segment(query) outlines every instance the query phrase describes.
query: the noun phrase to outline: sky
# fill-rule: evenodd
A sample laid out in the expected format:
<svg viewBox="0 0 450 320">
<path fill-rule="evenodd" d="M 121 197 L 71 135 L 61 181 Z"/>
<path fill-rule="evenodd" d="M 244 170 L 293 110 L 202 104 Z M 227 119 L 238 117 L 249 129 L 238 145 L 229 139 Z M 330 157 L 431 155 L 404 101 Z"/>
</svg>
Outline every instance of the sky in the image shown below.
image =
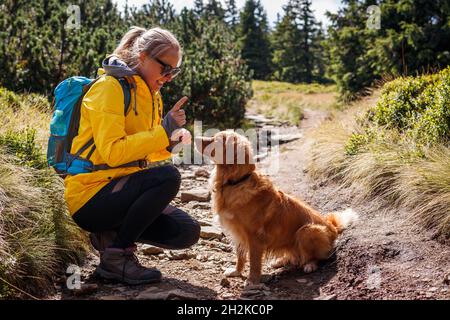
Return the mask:
<svg viewBox="0 0 450 320">
<path fill-rule="evenodd" d="M 318 21 L 323 21 L 324 26 L 328 26 L 329 22 L 325 15 L 325 11 L 337 12 L 341 2 L 340 0 L 312 0 L 312 8 L 316 17 Z M 286 0 L 260 0 L 265 9 L 267 13 L 269 21 L 272 26 L 277 17 L 277 13 L 282 14 L 282 6 L 289 2 Z M 194 0 L 168 0 L 172 2 L 175 8 L 178 12 L 184 7 L 192 8 Z M 128 5 L 133 5 L 140 6 L 148 2 L 148 0 L 128 0 Z M 242 8 L 244 6 L 245 0 L 236 0 L 238 8 Z M 126 0 L 113 0 L 119 4 L 119 8 L 124 7 Z M 220 1 L 224 4 L 226 2 L 223 0 Z"/>
</svg>

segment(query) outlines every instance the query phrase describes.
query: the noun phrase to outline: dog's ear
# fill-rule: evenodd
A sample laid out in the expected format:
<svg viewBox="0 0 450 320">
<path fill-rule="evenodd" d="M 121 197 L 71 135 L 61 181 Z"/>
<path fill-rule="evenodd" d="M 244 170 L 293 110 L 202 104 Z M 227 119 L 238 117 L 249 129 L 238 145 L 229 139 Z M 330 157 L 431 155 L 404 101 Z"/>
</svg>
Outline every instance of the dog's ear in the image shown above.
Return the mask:
<svg viewBox="0 0 450 320">
<path fill-rule="evenodd" d="M 250 142 L 246 137 L 241 136 L 237 139 L 236 143 L 236 147 L 237 163 L 240 164 L 254 164 L 253 153 L 252 146 Z"/>
</svg>

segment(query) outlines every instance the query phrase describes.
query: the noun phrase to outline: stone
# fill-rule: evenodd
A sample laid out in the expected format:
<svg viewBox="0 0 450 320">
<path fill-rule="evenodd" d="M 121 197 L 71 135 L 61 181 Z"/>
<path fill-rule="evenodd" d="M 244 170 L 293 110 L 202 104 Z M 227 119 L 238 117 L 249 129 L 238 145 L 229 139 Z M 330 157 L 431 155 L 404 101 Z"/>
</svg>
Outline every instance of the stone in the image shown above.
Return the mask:
<svg viewBox="0 0 450 320">
<path fill-rule="evenodd" d="M 332 295 L 321 296 L 313 299 L 316 300 L 335 300 L 337 299 L 337 295 L 335 294 L 330 294 Z"/>
<path fill-rule="evenodd" d="M 210 174 L 207 170 L 203 168 L 201 168 L 197 169 L 194 173 L 195 177 L 200 177 L 209 178 Z"/>
<path fill-rule="evenodd" d="M 202 226 L 212 226 L 212 224 L 210 222 L 202 220 L 198 220 L 199 225 Z"/>
<path fill-rule="evenodd" d="M 164 292 L 144 291 L 145 292 L 141 292 L 136 298 L 136 299 L 141 300 L 166 300 L 168 296 L 169 293 L 168 292 Z"/>
<path fill-rule="evenodd" d="M 194 174 L 191 172 L 183 172 L 185 173 L 181 173 L 181 178 L 182 180 L 187 179 L 193 179 L 195 178 L 195 174 Z"/>
<path fill-rule="evenodd" d="M 227 252 L 231 252 L 233 251 L 233 247 L 230 245 L 224 244 L 220 242 L 214 241 L 212 242 L 210 242 L 209 247 L 213 248 L 217 248 L 221 250 L 222 251 Z"/>
<path fill-rule="evenodd" d="M 200 203 L 196 202 L 198 203 L 194 203 L 192 207 L 194 209 L 205 209 L 209 210 L 211 209 L 211 205 L 208 203 L 202 202 L 204 203 Z"/>
<path fill-rule="evenodd" d="M 281 145 L 282 144 L 291 142 L 300 139 L 304 135 L 300 134 L 283 134 L 285 135 L 272 136 L 272 141 L 277 141 L 278 139 L 278 143 Z"/>
<path fill-rule="evenodd" d="M 190 252 L 181 252 L 169 251 L 168 258 L 171 260 L 188 260 L 194 258 L 196 258 L 196 256 L 194 253 Z"/>
<path fill-rule="evenodd" d="M 148 256 L 157 255 L 164 253 L 164 250 L 158 247 L 153 246 L 149 245 L 144 245 L 142 249 L 142 252 L 143 254 Z"/>
<path fill-rule="evenodd" d="M 222 287 L 229 287 L 230 285 L 230 281 L 226 278 L 222 278 L 220 283 Z"/>
<path fill-rule="evenodd" d="M 197 300 L 197 296 L 191 293 L 186 292 L 179 289 L 170 290 L 166 291 L 157 291 L 153 290 L 147 290 L 140 293 L 136 298 L 140 300 L 168 300 L 172 299 L 187 300 Z"/>
<path fill-rule="evenodd" d="M 222 296 L 223 299 L 231 299 L 235 298 L 235 294 L 234 293 L 226 292 L 228 293 L 224 293 Z"/>
<path fill-rule="evenodd" d="M 94 283 L 90 284 L 83 284 L 85 283 L 81 284 L 79 289 L 77 289 L 71 290 L 71 291 L 74 296 L 78 296 L 89 295 L 94 293 L 97 292 L 98 288 L 98 285 Z"/>
<path fill-rule="evenodd" d="M 448 274 L 445 276 L 444 275 L 443 283 L 447 285 L 450 285 L 450 273 Z"/>
<path fill-rule="evenodd" d="M 108 300 L 115 301 L 126 300 L 126 298 L 122 296 L 114 295 L 106 295 L 108 296 L 103 296 L 99 297 L 99 300 Z"/>
<path fill-rule="evenodd" d="M 249 297 L 254 296 L 261 295 L 264 293 L 260 290 L 246 290 L 241 293 L 241 295 L 244 297 Z"/>
<path fill-rule="evenodd" d="M 213 226 L 202 226 L 201 228 L 200 237 L 204 239 L 221 239 L 223 235 L 222 231 L 218 228 Z"/>
<path fill-rule="evenodd" d="M 194 201 L 205 202 L 210 200 L 211 193 L 210 195 L 210 193 L 207 189 L 201 188 L 191 190 L 187 191 L 182 191 L 181 194 L 180 198 L 182 202 L 187 202 Z"/>
<path fill-rule="evenodd" d="M 209 259 L 207 254 L 200 254 L 197 256 L 197 260 L 201 262 L 207 262 Z"/>
</svg>

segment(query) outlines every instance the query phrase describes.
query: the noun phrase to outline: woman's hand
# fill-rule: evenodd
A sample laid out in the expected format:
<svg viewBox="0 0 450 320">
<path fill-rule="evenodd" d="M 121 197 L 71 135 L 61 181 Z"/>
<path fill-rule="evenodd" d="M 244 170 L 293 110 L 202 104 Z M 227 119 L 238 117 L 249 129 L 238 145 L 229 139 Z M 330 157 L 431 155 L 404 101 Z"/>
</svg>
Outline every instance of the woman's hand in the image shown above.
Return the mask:
<svg viewBox="0 0 450 320">
<path fill-rule="evenodd" d="M 188 97 L 185 96 L 178 101 L 173 108 L 169 111 L 170 115 L 179 127 L 185 126 L 186 122 L 186 117 L 185 112 L 182 108 L 183 105 L 188 101 Z"/>
<path fill-rule="evenodd" d="M 175 130 L 172 135 L 170 140 L 170 144 L 167 148 L 168 151 L 174 154 L 178 153 L 183 149 L 182 145 L 190 145 L 192 140 L 191 133 L 187 130 L 183 128 L 182 128 Z"/>
<path fill-rule="evenodd" d="M 180 140 L 182 144 L 187 145 L 191 144 L 192 138 L 191 133 L 187 130 L 185 128 L 182 128 L 175 130 L 172 135 L 170 140 L 174 142 L 180 142 Z"/>
</svg>

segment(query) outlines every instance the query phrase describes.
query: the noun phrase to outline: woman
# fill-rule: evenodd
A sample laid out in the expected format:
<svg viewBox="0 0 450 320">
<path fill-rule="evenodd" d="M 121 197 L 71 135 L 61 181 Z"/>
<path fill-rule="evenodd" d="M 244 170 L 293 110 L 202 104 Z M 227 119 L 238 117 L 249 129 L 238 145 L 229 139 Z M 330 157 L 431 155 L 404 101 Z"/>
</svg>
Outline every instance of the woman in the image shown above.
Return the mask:
<svg viewBox="0 0 450 320">
<path fill-rule="evenodd" d="M 163 248 L 176 249 L 186 248 L 198 242 L 200 230 L 199 224 L 183 211 L 168 205 L 178 192 L 180 185 L 180 175 L 177 169 L 170 165 L 148 168 L 125 165 L 143 159 L 150 163 L 170 158 L 170 149 L 181 139 L 184 144 L 190 144 L 191 134 L 182 127 L 186 122 L 185 112 L 180 108 L 187 99 L 183 98 L 162 118 L 162 101 L 159 91 L 164 84 L 171 81 L 179 72 L 182 55 L 182 50 L 177 40 L 169 31 L 158 28 L 148 29 L 133 27 L 125 35 L 112 55 L 105 59 L 99 73 L 105 73 L 92 86 L 83 98 L 79 131 L 73 142 L 70 153 L 74 154 L 93 137 L 94 145 L 81 153 L 81 157 L 90 159 L 95 165 L 106 164 L 106 169 L 65 177 L 65 197 L 74 221 L 83 229 L 91 232 L 90 238 L 93 245 L 100 253 L 100 263 L 95 272 L 102 277 L 117 280 L 130 284 L 140 284 L 160 281 L 162 275 L 158 270 L 141 266 L 134 253 L 136 249 L 135 242 L 149 243 Z M 124 76 L 132 86 L 130 111 L 124 115 L 124 92 L 118 79 Z"/>
</svg>

